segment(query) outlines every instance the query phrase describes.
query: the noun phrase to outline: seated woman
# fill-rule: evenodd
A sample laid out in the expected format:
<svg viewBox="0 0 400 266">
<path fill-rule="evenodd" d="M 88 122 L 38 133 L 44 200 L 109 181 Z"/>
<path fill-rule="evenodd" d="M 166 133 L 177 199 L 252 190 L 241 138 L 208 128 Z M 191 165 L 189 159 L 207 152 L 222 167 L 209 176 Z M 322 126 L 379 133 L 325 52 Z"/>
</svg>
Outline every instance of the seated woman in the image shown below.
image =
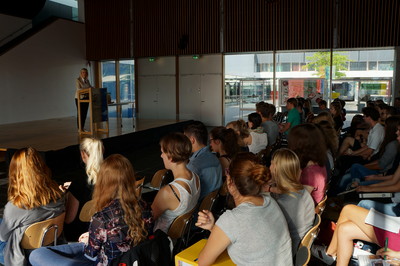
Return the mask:
<svg viewBox="0 0 400 266">
<path fill-rule="evenodd" d="M 160 143 L 161 149 L 161 155 L 165 168 L 171 170 L 174 177 L 173 181 L 159 190 L 151 206 L 155 223 L 154 231 L 160 228 L 163 232 L 167 233 L 170 226 L 175 218 L 192 210 L 197 204 L 200 194 L 200 184 L 199 177 L 195 173 L 190 171 L 186 166 L 192 150 L 192 146 L 190 141 L 183 133 L 171 133 L 161 139 Z"/>
<path fill-rule="evenodd" d="M 346 137 L 345 137 L 340 146 L 337 156 L 338 157 L 342 155 L 346 155 L 361 148 L 366 146 L 368 137 L 369 127 L 367 123 L 363 119 L 363 115 L 355 115 L 352 120 L 350 128 L 346 129 L 347 131 Z"/>
<path fill-rule="evenodd" d="M 237 137 L 233 129 L 228 129 L 224 127 L 220 126 L 221 127 L 216 127 L 211 130 L 210 135 L 210 147 L 212 151 L 216 153 L 220 161 L 223 171 L 229 167 L 230 163 L 239 151 L 240 148 L 238 144 Z"/>
<path fill-rule="evenodd" d="M 0 225 L 0 263 L 7 265 L 26 265 L 25 251 L 20 246 L 25 230 L 29 225 L 52 218 L 59 216 L 64 210 L 64 198 L 56 183 L 51 178 L 51 172 L 38 152 L 34 149 L 29 147 L 16 151 L 13 156 L 9 168 L 9 174 L 8 201 L 5 206 L 3 218 Z"/>
<path fill-rule="evenodd" d="M 268 143 L 268 138 L 267 133 L 265 133 L 263 128 L 261 127 L 262 119 L 259 113 L 252 113 L 248 115 L 248 127 L 250 132 L 250 136 L 246 139 L 244 139 L 245 143 L 248 147 L 250 152 L 256 154 L 267 147 Z"/>
<path fill-rule="evenodd" d="M 245 121 L 241 119 L 240 120 L 229 122 L 226 126 L 227 129 L 231 129 L 236 133 L 237 137 L 238 144 L 241 152 L 248 152 L 249 150 L 249 148 L 245 142 L 245 139 L 249 138 L 250 134 L 250 133 L 247 126 Z"/>
<path fill-rule="evenodd" d="M 79 239 L 80 243 L 71 244 L 49 247 L 42 247 L 32 252 L 29 258 L 30 263 L 34 266 L 55 265 L 111 265 L 112 260 L 139 243 L 146 239 L 145 223 L 142 217 L 142 210 L 135 192 L 135 177 L 133 168 L 129 160 L 121 155 L 115 154 L 105 159 L 100 168 L 93 194 L 93 199 L 95 203 L 95 213 L 92 218 L 89 228 L 89 232 L 82 235 Z"/>
<path fill-rule="evenodd" d="M 383 247 L 387 236 L 388 240 L 388 247 L 393 250 L 400 251 L 400 233 L 393 233 L 365 223 L 365 220 L 369 212 L 368 210 L 354 205 L 346 205 L 341 212 L 332 239 L 328 248 L 326 249 L 320 246 L 314 246 L 312 250 L 313 251 L 313 255 L 330 265 L 336 260 L 336 266 L 347 266 L 352 255 L 354 246 L 353 241 L 355 239 L 362 240 L 377 244 Z"/>
<path fill-rule="evenodd" d="M 351 187 L 355 187 L 360 184 L 365 185 L 376 183 L 376 181 L 366 181 L 365 177 L 370 175 L 374 175 L 387 172 L 390 168 L 391 169 L 399 148 L 399 139 L 398 141 L 396 133 L 400 127 L 400 118 L 396 116 L 387 119 L 385 126 L 385 136 L 379 150 L 378 157 L 379 159 L 365 165 L 357 164 L 353 164 L 350 169 L 350 173 L 346 173 L 341 179 L 338 186 L 338 190 L 339 192 Z M 353 184 L 351 183 L 356 182 Z"/>
<path fill-rule="evenodd" d="M 85 168 L 87 177 L 86 179 L 79 178 L 69 185 L 66 196 L 66 211 L 64 231 L 65 236 L 68 241 L 77 241 L 79 236 L 88 230 L 89 223 L 79 221 L 79 214 L 84 204 L 92 198 L 93 188 L 96 182 L 100 165 L 103 160 L 103 154 L 104 148 L 101 140 L 90 138 L 84 138 L 80 145 L 80 152 L 82 160 L 85 164 Z"/>
<path fill-rule="evenodd" d="M 310 194 L 300 182 L 301 169 L 299 160 L 296 154 L 292 151 L 288 149 L 280 149 L 275 152 L 272 159 L 270 168 L 272 176 L 272 179 L 275 185 L 266 189 L 272 193 L 272 196 L 275 198 L 281 209 L 287 221 L 292 242 L 292 255 L 294 256 L 296 253 L 301 240 L 313 224 L 315 216 L 315 209 L 313 200 Z"/>
<path fill-rule="evenodd" d="M 235 264 L 242 265 L 292 265 L 291 241 L 285 218 L 276 201 L 267 194 L 263 195 L 262 192 L 263 187 L 270 181 L 270 176 L 266 167 L 258 164 L 251 160 L 244 158 L 236 158 L 231 164 L 227 173 L 228 189 L 234 200 L 236 207 L 232 210 L 228 210 L 222 214 L 216 223 L 212 213 L 204 210 L 199 212 L 198 222 L 195 225 L 212 232 L 205 246 L 201 252 L 198 259 L 199 265 L 211 265 L 226 248 L 230 257 Z"/>
<path fill-rule="evenodd" d="M 327 178 L 327 174 L 325 165 L 327 160 L 327 150 L 323 134 L 319 128 L 313 124 L 304 124 L 294 127 L 290 132 L 288 138 L 288 147 L 298 155 L 302 171 L 300 181 L 311 194 L 315 204 L 317 204 L 325 197 Z"/>
</svg>

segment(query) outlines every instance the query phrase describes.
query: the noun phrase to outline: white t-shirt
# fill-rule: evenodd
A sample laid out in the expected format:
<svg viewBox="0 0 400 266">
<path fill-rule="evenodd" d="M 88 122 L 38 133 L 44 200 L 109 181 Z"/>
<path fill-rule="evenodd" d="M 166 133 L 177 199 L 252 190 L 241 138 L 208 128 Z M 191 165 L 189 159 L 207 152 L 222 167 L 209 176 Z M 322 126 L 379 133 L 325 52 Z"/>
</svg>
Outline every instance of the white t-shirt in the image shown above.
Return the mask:
<svg viewBox="0 0 400 266">
<path fill-rule="evenodd" d="M 371 154 L 374 155 L 379 152 L 379 150 L 380 146 L 383 141 L 385 134 L 385 130 L 383 126 L 379 123 L 377 123 L 369 132 L 367 143 L 367 146 L 375 151 Z"/>
<path fill-rule="evenodd" d="M 252 142 L 249 146 L 248 144 L 249 151 L 255 154 L 256 154 L 267 147 L 268 143 L 268 137 L 266 133 L 249 132 L 252 137 Z"/>
</svg>

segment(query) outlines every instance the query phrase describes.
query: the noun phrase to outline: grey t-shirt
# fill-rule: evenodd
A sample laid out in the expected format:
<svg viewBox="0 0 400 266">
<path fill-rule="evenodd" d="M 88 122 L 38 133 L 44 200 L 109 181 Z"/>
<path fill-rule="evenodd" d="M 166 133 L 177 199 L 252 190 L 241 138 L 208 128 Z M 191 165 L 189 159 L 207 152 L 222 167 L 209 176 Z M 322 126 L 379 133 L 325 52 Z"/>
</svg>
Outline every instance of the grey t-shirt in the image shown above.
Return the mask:
<svg viewBox="0 0 400 266">
<path fill-rule="evenodd" d="M 292 252 L 294 257 L 297 250 L 301 240 L 307 232 L 312 226 L 314 221 L 315 215 L 314 203 L 312 198 L 309 192 L 304 189 L 296 193 L 293 192 L 288 194 L 273 194 L 282 211 L 285 217 L 288 224 L 290 234 L 292 241 Z"/>
<path fill-rule="evenodd" d="M 387 144 L 383 153 L 381 157 L 378 162 L 380 168 L 383 169 L 382 172 L 385 172 L 392 168 L 393 164 L 394 161 L 397 154 L 398 148 L 398 142 L 397 140 L 393 140 Z"/>
<path fill-rule="evenodd" d="M 276 201 L 267 194 L 264 197 L 264 204 L 261 206 L 256 206 L 250 203 L 244 202 L 232 210 L 228 210 L 217 220 L 216 225 L 227 235 L 231 242 L 227 249 L 229 255 L 233 262 L 238 265 L 242 265 L 263 266 L 268 265 L 281 266 L 289 266 L 293 264 L 292 260 L 291 241 L 286 220 Z"/>
<path fill-rule="evenodd" d="M 277 123 L 273 121 L 266 121 L 261 124 L 265 133 L 267 133 L 268 139 L 268 145 L 273 145 L 276 141 L 277 138 L 279 134 L 279 127 Z"/>
</svg>

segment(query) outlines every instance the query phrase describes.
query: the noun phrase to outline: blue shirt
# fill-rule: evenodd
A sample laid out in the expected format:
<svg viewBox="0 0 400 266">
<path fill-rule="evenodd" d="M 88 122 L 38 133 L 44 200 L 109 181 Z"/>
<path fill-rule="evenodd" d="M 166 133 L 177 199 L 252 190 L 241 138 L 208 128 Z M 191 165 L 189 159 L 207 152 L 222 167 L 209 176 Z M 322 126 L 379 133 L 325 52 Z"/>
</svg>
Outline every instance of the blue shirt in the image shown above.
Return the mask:
<svg viewBox="0 0 400 266">
<path fill-rule="evenodd" d="M 222 168 L 220 163 L 218 159 L 210 150 L 208 146 L 206 146 L 195 152 L 191 156 L 188 163 L 187 168 L 195 173 L 199 176 L 200 180 L 200 184 L 201 190 L 199 199 L 201 199 L 208 194 L 213 191 L 221 187 L 222 183 Z"/>
</svg>

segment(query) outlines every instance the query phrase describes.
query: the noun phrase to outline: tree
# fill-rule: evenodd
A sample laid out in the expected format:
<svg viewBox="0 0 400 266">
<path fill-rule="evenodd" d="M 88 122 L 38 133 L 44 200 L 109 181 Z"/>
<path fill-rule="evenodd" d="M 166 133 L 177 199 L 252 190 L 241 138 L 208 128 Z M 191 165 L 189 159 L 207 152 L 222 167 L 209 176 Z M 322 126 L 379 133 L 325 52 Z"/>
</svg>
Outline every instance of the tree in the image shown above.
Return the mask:
<svg viewBox="0 0 400 266">
<path fill-rule="evenodd" d="M 317 52 L 312 56 L 305 57 L 310 62 L 302 67 L 305 69 L 314 70 L 318 71 L 314 75 L 318 76 L 322 78 L 326 78 L 326 72 L 328 71 L 331 64 L 331 52 Z M 341 78 L 346 76 L 346 74 L 340 71 L 348 70 L 347 69 L 348 62 L 352 61 L 344 53 L 333 52 L 333 77 L 337 78 Z"/>
</svg>

